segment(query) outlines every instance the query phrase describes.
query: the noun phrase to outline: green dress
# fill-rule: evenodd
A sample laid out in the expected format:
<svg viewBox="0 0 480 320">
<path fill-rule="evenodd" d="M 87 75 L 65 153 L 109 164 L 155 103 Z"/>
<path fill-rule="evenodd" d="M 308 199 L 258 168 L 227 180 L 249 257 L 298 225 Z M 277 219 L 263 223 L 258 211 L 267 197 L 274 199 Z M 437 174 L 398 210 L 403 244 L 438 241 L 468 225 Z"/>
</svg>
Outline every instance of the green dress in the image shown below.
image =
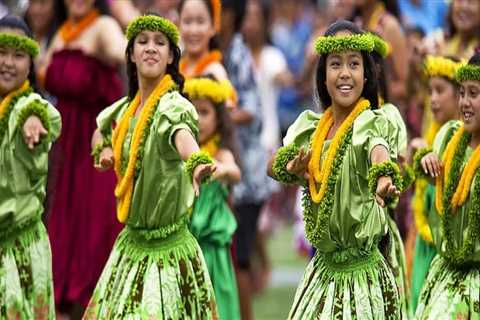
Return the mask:
<svg viewBox="0 0 480 320">
<path fill-rule="evenodd" d="M 233 320 L 240 319 L 239 301 L 235 275 L 230 252 L 230 246 L 233 235 L 237 227 L 237 222 L 227 202 L 228 193 L 228 189 L 217 181 L 212 181 L 201 186 L 200 195 L 195 203 L 190 225 L 190 229 L 192 233 L 198 241 L 203 253 L 214 289 L 220 319 L 229 319 Z"/>
<path fill-rule="evenodd" d="M 41 219 L 44 209 L 43 205 L 45 198 L 48 163 L 48 152 L 53 141 L 59 136 L 61 124 L 59 112 L 36 93 L 25 93 L 17 100 L 5 116 L 5 122 L 0 121 L 0 125 L 7 124 L 6 130 L 0 136 L 0 319 L 55 319 L 55 313 L 51 264 L 51 251 L 48 236 Z M 21 115 L 29 115 L 32 105 L 41 105 L 43 109 L 47 111 L 42 121 L 44 126 L 49 132 L 33 150 L 28 149 L 23 137 Z"/>
<path fill-rule="evenodd" d="M 351 143 L 347 146 L 335 185 L 333 196 L 332 211 L 322 232 L 314 235 L 320 237 L 316 243 L 316 253 L 309 265 L 295 295 L 294 302 L 289 315 L 289 319 L 401 319 L 401 305 L 397 285 L 391 268 L 379 249 L 379 240 L 388 233 L 387 210 L 378 205 L 373 195 L 368 190 L 368 171 L 371 166 L 370 160 L 370 152 L 376 145 L 383 145 L 388 149 L 392 160 L 397 157 L 397 138 L 389 135 L 395 125 L 379 110 L 366 110 L 360 114 L 353 124 Z M 317 124 L 322 115 L 309 111 L 304 111 L 289 129 L 284 140 L 284 145 L 294 144 L 298 146 L 308 147 Z M 313 214 L 318 213 L 319 205 L 313 204 L 310 209 Z M 331 141 L 325 141 L 323 158 Z M 307 236 L 309 238 L 308 223 L 307 219 Z M 308 194 L 304 194 L 304 199 L 308 198 Z"/>
<path fill-rule="evenodd" d="M 419 235 L 417 235 L 415 247 L 415 251 L 413 260 L 413 264 L 411 286 L 411 307 L 414 313 L 415 312 L 420 294 L 422 288 L 430 268 L 431 263 L 437 253 L 435 248 L 432 243 L 426 241 Z M 425 210 L 427 218 L 433 208 L 435 196 L 435 188 L 429 184 L 425 192 Z"/>
<path fill-rule="evenodd" d="M 428 275 L 421 293 L 416 312 L 416 319 L 422 320 L 426 319 L 430 320 L 471 319 L 480 319 L 480 239 L 477 237 L 473 239 L 473 250 L 461 264 L 456 261 L 450 261 L 446 247 L 446 240 L 444 236 L 444 225 L 434 205 L 428 217 L 433 239 L 438 254 L 433 260 Z M 468 234 L 475 226 L 469 219 L 470 211 L 473 205 L 472 197 L 474 186 L 479 176 L 478 171 L 472 183 L 469 196 L 464 204 L 456 210 L 451 221 L 453 239 L 455 250 L 459 250 L 464 244 Z M 438 155 L 442 156 L 448 142 L 456 129 L 460 126 L 461 122 L 457 121 L 448 121 L 440 130 L 435 139 L 433 149 Z M 462 162 L 462 170 L 474 151 L 468 146 Z"/>
<path fill-rule="evenodd" d="M 194 199 L 192 183 L 184 170 L 184 164 L 174 145 L 174 133 L 181 129 L 189 130 L 195 138 L 198 133 L 198 117 L 192 104 L 177 92 L 173 91 L 163 95 L 159 100 L 147 133 L 143 151 L 143 162 L 138 165 L 138 175 L 135 180 L 132 201 L 125 227 L 118 237 L 84 315 L 84 319 L 216 319 L 217 313 L 213 290 L 203 256 L 197 242 L 188 229 L 188 224 Z M 106 109 L 97 117 L 97 124 L 105 137 L 111 134 L 113 122 L 118 122 L 129 105 L 125 98 Z M 126 161 L 129 154 L 131 138 L 136 120 L 132 118 L 123 148 L 122 161 Z"/>
</svg>

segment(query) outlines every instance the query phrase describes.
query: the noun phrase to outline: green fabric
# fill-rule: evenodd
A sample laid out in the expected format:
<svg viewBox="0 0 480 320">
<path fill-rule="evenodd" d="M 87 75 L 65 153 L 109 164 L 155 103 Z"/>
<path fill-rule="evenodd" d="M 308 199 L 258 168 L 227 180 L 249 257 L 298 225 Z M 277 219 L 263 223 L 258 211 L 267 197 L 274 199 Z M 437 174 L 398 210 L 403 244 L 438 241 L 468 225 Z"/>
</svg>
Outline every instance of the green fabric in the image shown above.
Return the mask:
<svg viewBox="0 0 480 320">
<path fill-rule="evenodd" d="M 194 106 L 177 92 L 168 92 L 160 98 L 143 149 L 143 163 L 138 164 L 139 171 L 135 181 L 131 207 L 126 222 L 126 227 L 117 240 L 84 316 L 85 319 L 214 319 L 217 313 L 213 290 L 202 253 L 195 239 L 188 230 L 187 225 L 194 198 L 192 183 L 184 170 L 184 164 L 174 145 L 173 136 L 179 129 L 186 129 L 196 137 L 198 133 L 198 118 Z M 111 136 L 113 122 L 118 123 L 129 104 L 125 98 L 105 109 L 98 117 L 97 122 L 102 133 L 107 137 Z M 128 159 L 131 138 L 137 118 L 131 120 L 122 153 L 122 162 Z"/>
<path fill-rule="evenodd" d="M 367 110 L 360 114 L 353 124 L 352 143 L 347 149 L 335 187 L 333 207 L 328 226 L 328 232 L 322 235 L 317 247 L 317 257 L 307 270 L 304 280 L 298 289 L 291 315 L 291 319 L 309 319 L 316 314 L 322 319 L 331 319 L 332 310 L 328 310 L 334 303 L 338 309 L 335 313 L 343 313 L 344 319 L 386 319 L 399 319 L 401 307 L 394 276 L 383 257 L 373 266 L 369 264 L 343 275 L 341 280 L 332 284 L 329 290 L 331 271 L 325 267 L 323 262 L 328 255 L 334 261 L 352 264 L 377 251 L 379 241 L 388 232 L 387 210 L 379 206 L 374 197 L 368 190 L 368 171 L 371 166 L 370 159 L 371 150 L 378 145 L 386 146 L 393 161 L 399 154 L 399 125 L 386 115 L 386 110 Z M 318 122 L 322 115 L 309 111 L 304 111 L 289 129 L 284 140 L 284 145 L 294 144 L 298 147 L 310 147 L 311 138 Z M 325 141 L 322 157 L 325 157 L 326 151 L 331 141 Z M 374 299 L 364 294 L 369 291 L 375 295 Z M 318 210 L 318 205 L 312 204 L 312 210 Z M 354 303 L 358 309 L 355 312 L 351 311 Z M 351 299 L 350 294 L 355 295 L 355 302 Z M 376 281 L 376 288 L 370 281 Z M 374 309 L 375 318 L 370 315 Z M 336 292 L 345 292 L 337 296 Z M 381 307 L 388 305 L 388 310 Z M 314 277 L 316 282 L 309 281 Z"/>
<path fill-rule="evenodd" d="M 51 262 L 51 252 L 48 238 L 44 225 L 40 222 L 44 209 L 45 192 L 48 167 L 48 152 L 52 143 L 59 136 L 61 124 L 60 116 L 57 110 L 37 94 L 31 93 L 17 100 L 11 112 L 8 116 L 8 128 L 0 140 L 0 319 L 55 319 Z M 39 102 L 46 105 L 49 124 L 49 135 L 43 138 L 37 146 L 32 150 L 25 144 L 20 114 L 31 105 Z"/>
<path fill-rule="evenodd" d="M 419 298 L 421 290 L 427 277 L 432 261 L 437 253 L 435 249 L 432 245 L 428 243 L 419 236 L 417 236 L 414 256 L 412 273 L 411 292 L 411 310 L 415 311 L 417 308 Z"/>
<path fill-rule="evenodd" d="M 480 269 L 476 267 L 469 269 L 463 269 L 454 268 L 438 254 L 433 260 L 423 289 L 420 294 L 420 298 L 414 319 L 421 320 L 446 320 L 469 319 L 476 320 L 480 319 Z"/>
<path fill-rule="evenodd" d="M 41 221 L 38 219 L 17 232 L 15 236 L 7 240 L 0 241 L 0 319 L 55 319 L 55 308 L 51 264 L 51 249 L 46 229 Z"/>
<path fill-rule="evenodd" d="M 52 143 L 60 135 L 61 122 L 59 112 L 39 95 L 34 92 L 18 100 L 9 116 L 8 123 L 8 129 L 0 142 L 0 232 L 11 232 L 13 228 L 17 228 L 33 219 L 39 218 L 43 212 L 43 205 L 45 198 L 45 190 L 48 167 L 48 152 Z M 22 110 L 39 100 L 47 105 L 50 122 L 50 130 L 49 135 L 41 140 L 34 150 L 30 150 L 24 141 L 23 128 L 19 126 L 19 116 Z"/>
<path fill-rule="evenodd" d="M 237 222 L 227 202 L 228 192 L 227 188 L 217 181 L 212 181 L 201 186 L 200 195 L 195 203 L 190 226 L 191 232 L 198 241 L 203 253 L 214 289 L 220 319 L 240 319 L 239 300 L 234 269 L 230 253 L 230 246 L 233 235 L 237 227 Z"/>
</svg>

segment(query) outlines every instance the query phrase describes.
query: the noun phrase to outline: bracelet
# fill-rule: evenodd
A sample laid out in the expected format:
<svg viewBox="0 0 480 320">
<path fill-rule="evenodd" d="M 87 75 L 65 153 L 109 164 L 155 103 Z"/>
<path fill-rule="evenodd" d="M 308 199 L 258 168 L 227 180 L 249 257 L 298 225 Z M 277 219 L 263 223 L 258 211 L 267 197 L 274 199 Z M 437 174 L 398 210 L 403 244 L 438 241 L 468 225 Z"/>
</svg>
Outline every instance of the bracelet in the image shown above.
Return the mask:
<svg viewBox="0 0 480 320">
<path fill-rule="evenodd" d="M 185 172 L 192 181 L 193 179 L 193 173 L 196 167 L 201 164 L 214 164 L 213 160 L 209 154 L 203 151 L 199 151 L 191 154 L 187 160 L 184 168 Z"/>
<path fill-rule="evenodd" d="M 413 169 L 410 165 L 406 165 L 404 168 L 404 174 L 402 177 L 402 186 L 401 190 L 402 192 L 406 190 L 412 185 L 416 178 L 416 177 L 415 173 Z"/>
<path fill-rule="evenodd" d="M 96 164 L 100 163 L 99 162 L 100 155 L 103 150 L 108 147 L 112 147 L 111 137 L 104 137 L 102 140 L 102 142 L 96 144 L 92 150 L 91 155 L 93 156 L 95 165 Z"/>
<path fill-rule="evenodd" d="M 33 115 L 37 116 L 39 118 L 47 132 L 50 132 L 50 121 L 46 104 L 44 104 L 38 100 L 34 100 L 24 108 L 20 112 L 18 116 L 18 123 L 20 128 L 22 128 L 29 117 Z"/>
<path fill-rule="evenodd" d="M 428 176 L 424 171 L 422 167 L 421 162 L 422 158 L 433 151 L 432 148 L 428 147 L 426 148 L 418 149 L 414 156 L 413 161 L 413 169 L 414 173 L 417 178 L 427 178 Z"/>
<path fill-rule="evenodd" d="M 378 179 L 383 176 L 388 176 L 392 178 L 392 182 L 397 188 L 401 189 L 403 185 L 398 164 L 394 162 L 389 160 L 390 161 L 385 161 L 381 163 L 375 164 L 370 168 L 368 176 L 368 184 L 370 192 L 374 195 L 376 195 L 376 191 L 377 187 Z"/>
<path fill-rule="evenodd" d="M 296 157 L 299 152 L 299 148 L 293 144 L 292 144 L 279 148 L 276 154 L 275 159 L 272 165 L 272 172 L 276 180 L 285 184 L 291 184 L 299 182 L 299 177 L 295 175 L 288 172 L 286 168 L 287 164 Z"/>
</svg>

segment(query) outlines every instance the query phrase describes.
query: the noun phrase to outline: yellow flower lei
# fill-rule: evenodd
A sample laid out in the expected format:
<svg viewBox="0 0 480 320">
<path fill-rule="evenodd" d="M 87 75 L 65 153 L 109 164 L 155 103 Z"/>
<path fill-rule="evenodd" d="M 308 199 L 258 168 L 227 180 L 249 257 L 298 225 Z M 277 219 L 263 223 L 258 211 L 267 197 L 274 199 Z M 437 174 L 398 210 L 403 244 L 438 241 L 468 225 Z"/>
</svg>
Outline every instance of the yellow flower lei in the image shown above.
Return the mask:
<svg viewBox="0 0 480 320">
<path fill-rule="evenodd" d="M 333 162 L 336 157 L 343 140 L 354 121 L 363 111 L 370 107 L 370 102 L 362 97 L 357 103 L 347 118 L 344 120 L 335 134 L 327 151 L 327 155 L 324 164 L 322 165 L 321 160 L 322 152 L 325 140 L 331 127 L 333 126 L 333 114 L 331 106 L 328 108 L 319 122 L 313 136 L 312 149 L 312 155 L 308 164 L 309 180 L 309 188 L 312 200 L 316 203 L 319 203 L 324 198 L 327 188 L 327 181 L 331 173 L 333 166 Z M 320 190 L 317 191 L 316 183 L 320 183 Z"/>
<path fill-rule="evenodd" d="M 0 104 L 0 119 L 2 119 L 7 112 L 7 110 L 13 98 L 24 91 L 28 90 L 30 88 L 30 84 L 28 80 L 26 80 L 19 89 L 16 90 L 11 92 L 6 96 L 2 100 Z"/>
<path fill-rule="evenodd" d="M 220 141 L 220 136 L 217 132 L 217 134 L 215 134 L 210 138 L 203 144 L 201 144 L 200 149 L 205 152 L 209 154 L 212 158 L 216 155 L 219 149 Z"/>
<path fill-rule="evenodd" d="M 175 84 L 170 75 L 165 75 L 147 99 L 140 113 L 138 123 L 136 124 L 132 134 L 131 147 L 128 160 L 128 164 L 123 175 L 121 171 L 121 164 L 123 145 L 128 131 L 131 118 L 133 117 L 140 103 L 140 94 L 138 93 L 130 104 L 113 133 L 112 140 L 115 162 L 114 167 L 118 181 L 115 190 L 115 195 L 118 201 L 117 210 L 117 217 L 120 222 L 125 222 L 128 216 L 133 192 L 135 171 L 136 163 L 139 152 L 141 142 L 150 119 L 153 115 L 160 97 L 174 87 Z"/>
<path fill-rule="evenodd" d="M 440 56 L 432 56 L 430 55 L 425 58 L 424 65 L 424 72 L 427 77 L 434 77 L 436 76 L 441 77 L 445 77 L 449 79 L 453 80 L 455 79 L 455 75 L 457 71 L 461 66 L 465 64 L 465 61 L 456 62 L 450 59 Z"/>
<path fill-rule="evenodd" d="M 200 99 L 204 98 L 210 100 L 216 104 L 225 103 L 232 95 L 235 90 L 231 84 L 230 81 L 226 80 L 219 81 L 207 78 L 192 78 L 186 80 L 184 86 L 184 93 L 186 93 L 190 99 Z"/>
<path fill-rule="evenodd" d="M 468 196 L 470 189 L 471 184 L 477 169 L 480 165 L 480 146 L 478 146 L 468 161 L 462 173 L 459 183 L 451 201 L 453 209 L 457 208 L 464 204 Z"/>
</svg>

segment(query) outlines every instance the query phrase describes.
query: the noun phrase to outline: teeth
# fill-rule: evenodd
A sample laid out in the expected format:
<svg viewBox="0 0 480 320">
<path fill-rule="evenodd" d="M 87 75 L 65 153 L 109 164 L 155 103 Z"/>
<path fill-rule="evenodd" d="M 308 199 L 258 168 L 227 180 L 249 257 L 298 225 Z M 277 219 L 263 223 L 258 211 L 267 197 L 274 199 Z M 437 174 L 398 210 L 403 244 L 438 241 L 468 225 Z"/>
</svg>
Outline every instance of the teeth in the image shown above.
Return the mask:
<svg viewBox="0 0 480 320">
<path fill-rule="evenodd" d="M 465 119 L 467 119 L 471 118 L 474 114 L 471 112 L 464 112 L 463 114 Z"/>
</svg>

